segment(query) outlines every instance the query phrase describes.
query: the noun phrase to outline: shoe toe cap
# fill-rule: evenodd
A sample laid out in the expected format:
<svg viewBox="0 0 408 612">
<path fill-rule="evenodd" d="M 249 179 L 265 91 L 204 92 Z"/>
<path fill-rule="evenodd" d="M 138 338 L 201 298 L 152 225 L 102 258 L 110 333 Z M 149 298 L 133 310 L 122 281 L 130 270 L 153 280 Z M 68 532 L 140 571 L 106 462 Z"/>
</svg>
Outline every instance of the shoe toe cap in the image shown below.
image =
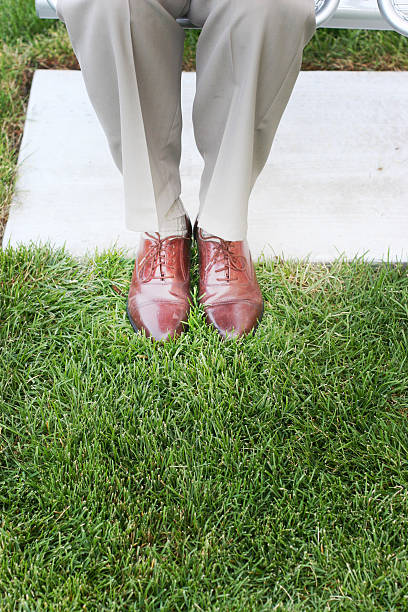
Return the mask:
<svg viewBox="0 0 408 612">
<path fill-rule="evenodd" d="M 262 317 L 263 305 L 246 301 L 238 301 L 233 303 L 221 304 L 213 305 L 206 308 L 206 314 L 207 322 L 213 325 L 221 335 L 226 338 L 236 338 L 248 333 L 256 327 Z"/>
<path fill-rule="evenodd" d="M 187 319 L 188 315 L 188 308 L 186 304 L 162 302 L 140 306 L 136 309 L 132 309 L 131 304 L 128 308 L 128 314 L 135 329 L 145 331 L 146 335 L 156 340 L 163 341 L 176 337 L 184 330 L 184 323 Z"/>
</svg>

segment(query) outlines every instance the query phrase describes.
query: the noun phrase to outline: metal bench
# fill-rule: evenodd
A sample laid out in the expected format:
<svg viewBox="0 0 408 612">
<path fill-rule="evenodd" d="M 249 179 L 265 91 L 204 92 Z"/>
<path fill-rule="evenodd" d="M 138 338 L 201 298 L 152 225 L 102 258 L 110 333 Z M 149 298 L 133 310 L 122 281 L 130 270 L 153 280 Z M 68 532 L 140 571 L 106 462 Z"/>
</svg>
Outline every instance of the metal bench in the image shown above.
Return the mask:
<svg viewBox="0 0 408 612">
<path fill-rule="evenodd" d="M 316 0 L 316 19 L 317 27 L 360 29 L 394 30 L 405 36 L 408 36 L 408 0 Z M 58 19 L 55 7 L 57 0 L 34 0 L 38 17 L 46 19 Z M 184 28 L 200 29 L 187 19 L 177 19 L 178 23 Z"/>
</svg>

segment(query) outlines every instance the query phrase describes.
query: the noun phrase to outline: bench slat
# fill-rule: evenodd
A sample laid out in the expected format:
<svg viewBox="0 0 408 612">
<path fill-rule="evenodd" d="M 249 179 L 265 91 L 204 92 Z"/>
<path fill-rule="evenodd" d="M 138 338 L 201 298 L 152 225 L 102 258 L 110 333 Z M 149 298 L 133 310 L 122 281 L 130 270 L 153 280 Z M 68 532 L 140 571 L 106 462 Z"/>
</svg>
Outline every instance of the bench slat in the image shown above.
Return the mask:
<svg viewBox="0 0 408 612">
<path fill-rule="evenodd" d="M 339 0 L 316 0 L 316 22 L 318 27 L 357 29 L 395 30 L 404 36 L 408 36 L 408 0 Z M 39 17 L 45 19 L 58 19 L 55 9 L 56 0 L 35 0 L 36 12 Z M 178 23 L 184 28 L 201 29 L 193 24 L 187 19 L 177 19 Z"/>
</svg>

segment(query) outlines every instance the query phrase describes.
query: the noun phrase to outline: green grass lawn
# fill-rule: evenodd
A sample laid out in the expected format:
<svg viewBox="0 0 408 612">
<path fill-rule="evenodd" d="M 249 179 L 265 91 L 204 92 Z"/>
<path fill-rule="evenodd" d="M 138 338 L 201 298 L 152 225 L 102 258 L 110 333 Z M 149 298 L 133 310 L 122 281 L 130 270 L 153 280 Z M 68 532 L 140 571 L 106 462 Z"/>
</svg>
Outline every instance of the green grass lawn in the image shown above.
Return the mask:
<svg viewBox="0 0 408 612">
<path fill-rule="evenodd" d="M 60 251 L 38 246 L 1 252 L 0 369 L 1 406 L 0 535 L 0 610 L 400 610 L 408 608 L 408 376 L 407 359 L 408 275 L 405 267 L 338 262 L 330 267 L 270 261 L 257 267 L 266 304 L 266 314 L 255 336 L 225 343 L 203 323 L 200 309 L 194 306 L 188 332 L 178 341 L 158 345 L 132 331 L 124 313 L 132 262 L 115 251 L 81 262 Z M 193 276 L 197 280 L 196 255 Z"/>
<path fill-rule="evenodd" d="M 81 261 L 45 244 L 0 251 L 0 611 L 152 610 L 255 611 L 286 610 L 408 610 L 408 272 L 405 266 L 338 261 L 330 267 L 274 260 L 260 262 L 257 271 L 266 304 L 265 315 L 255 336 L 224 342 L 204 323 L 195 290 L 188 332 L 176 341 L 160 345 L 133 333 L 124 311 L 133 262 L 116 250 Z M 14 185 L 16 162 L 32 74 L 36 67 L 77 67 L 63 24 L 37 20 L 30 0 L 0 0 L 0 225 L 5 222 Z M 407 69 L 408 41 L 393 33 L 319 31 L 305 51 L 304 69 Z M 193 68 L 197 32 L 186 34 L 185 69 Z M 194 250 L 193 282 L 197 283 L 197 256 Z"/>
</svg>

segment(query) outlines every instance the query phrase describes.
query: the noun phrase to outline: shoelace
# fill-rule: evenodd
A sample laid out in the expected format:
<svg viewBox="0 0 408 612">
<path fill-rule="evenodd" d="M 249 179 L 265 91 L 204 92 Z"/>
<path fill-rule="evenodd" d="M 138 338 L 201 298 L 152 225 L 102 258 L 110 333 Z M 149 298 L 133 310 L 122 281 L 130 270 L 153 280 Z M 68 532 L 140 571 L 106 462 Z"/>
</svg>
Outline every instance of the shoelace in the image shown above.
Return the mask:
<svg viewBox="0 0 408 612">
<path fill-rule="evenodd" d="M 227 282 L 238 280 L 238 278 L 231 275 L 231 271 L 241 272 L 245 271 L 247 263 L 245 257 L 234 253 L 234 243 L 231 241 L 227 241 L 215 236 L 210 236 L 206 237 L 203 237 L 203 240 L 212 242 L 216 245 L 212 256 L 206 267 L 206 271 L 210 270 L 215 265 L 220 261 L 224 263 L 222 267 L 215 269 L 216 273 L 224 272 L 224 277 L 215 279 L 218 281 L 223 281 L 227 280 Z"/>
<path fill-rule="evenodd" d="M 174 278 L 175 267 L 174 266 L 174 242 L 171 242 L 178 236 L 171 236 L 161 239 L 159 233 L 155 235 L 146 233 L 153 243 L 149 248 L 146 254 L 141 261 L 139 265 L 140 272 L 144 282 L 148 282 L 154 279 L 164 280 Z M 155 273 L 158 268 L 160 275 L 155 277 Z M 168 273 L 173 271 L 173 275 Z"/>
</svg>

